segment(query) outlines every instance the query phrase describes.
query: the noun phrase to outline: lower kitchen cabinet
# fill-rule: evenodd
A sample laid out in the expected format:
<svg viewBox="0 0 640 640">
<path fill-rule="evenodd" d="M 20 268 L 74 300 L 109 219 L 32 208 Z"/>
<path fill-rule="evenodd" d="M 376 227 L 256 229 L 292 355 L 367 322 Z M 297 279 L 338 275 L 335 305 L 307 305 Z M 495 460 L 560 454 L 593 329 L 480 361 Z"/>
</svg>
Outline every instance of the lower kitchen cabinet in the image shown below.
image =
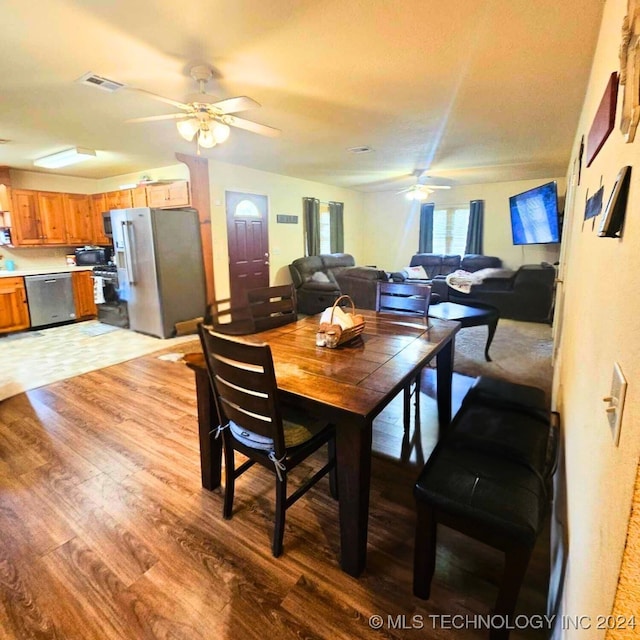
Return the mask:
<svg viewBox="0 0 640 640">
<path fill-rule="evenodd" d="M 94 283 L 91 271 L 72 272 L 72 282 L 76 313 L 76 318 L 96 317 L 97 313 L 97 308 L 94 299 Z"/>
<path fill-rule="evenodd" d="M 4 277 L 0 279 L 0 332 L 2 333 L 23 330 L 29 328 L 30 324 L 29 313 L 24 282 L 23 277 Z"/>
</svg>

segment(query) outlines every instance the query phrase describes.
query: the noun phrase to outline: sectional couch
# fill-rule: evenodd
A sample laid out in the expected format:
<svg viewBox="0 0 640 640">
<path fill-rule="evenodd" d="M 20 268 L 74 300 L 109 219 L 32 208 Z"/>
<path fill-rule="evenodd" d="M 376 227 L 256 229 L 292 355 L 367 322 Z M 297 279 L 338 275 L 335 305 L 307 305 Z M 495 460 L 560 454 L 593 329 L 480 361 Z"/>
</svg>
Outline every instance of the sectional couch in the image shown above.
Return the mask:
<svg viewBox="0 0 640 640">
<path fill-rule="evenodd" d="M 413 256 L 410 263 L 410 267 L 423 266 L 432 287 L 432 302 L 449 301 L 467 305 L 484 304 L 496 307 L 503 318 L 534 322 L 551 322 L 553 308 L 555 281 L 555 268 L 545 262 L 539 265 L 524 265 L 515 270 L 501 269 L 502 263 L 500 258 L 473 254 L 462 256 L 421 253 Z M 459 292 L 447 285 L 445 279 L 447 275 L 459 269 L 470 272 L 474 272 L 489 268 L 497 270 L 479 284 L 472 285 L 469 294 Z"/>
</svg>

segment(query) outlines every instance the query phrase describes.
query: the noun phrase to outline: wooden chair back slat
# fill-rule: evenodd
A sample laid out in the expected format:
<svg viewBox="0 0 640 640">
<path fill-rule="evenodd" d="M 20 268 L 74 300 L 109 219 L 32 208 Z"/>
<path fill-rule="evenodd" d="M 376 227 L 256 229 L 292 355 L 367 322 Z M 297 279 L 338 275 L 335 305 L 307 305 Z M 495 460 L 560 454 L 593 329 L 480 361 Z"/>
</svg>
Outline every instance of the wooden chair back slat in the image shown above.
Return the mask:
<svg viewBox="0 0 640 640">
<path fill-rule="evenodd" d="M 387 313 L 406 314 L 420 316 L 426 320 L 428 313 L 431 291 L 431 286 L 423 284 L 382 282 L 378 282 L 376 300 L 376 311 Z"/>
<path fill-rule="evenodd" d="M 248 305 L 256 331 L 262 331 L 297 321 L 297 306 L 294 285 L 279 285 L 277 286 L 248 290 L 247 295 Z"/>
<path fill-rule="evenodd" d="M 223 425 L 232 420 L 241 427 L 274 440 L 274 449 L 277 456 L 284 455 L 284 439 L 282 421 L 277 394 L 277 386 L 270 347 L 265 344 L 255 344 L 218 334 L 201 324 L 199 330 L 206 363 L 213 386 L 220 422 Z"/>
</svg>

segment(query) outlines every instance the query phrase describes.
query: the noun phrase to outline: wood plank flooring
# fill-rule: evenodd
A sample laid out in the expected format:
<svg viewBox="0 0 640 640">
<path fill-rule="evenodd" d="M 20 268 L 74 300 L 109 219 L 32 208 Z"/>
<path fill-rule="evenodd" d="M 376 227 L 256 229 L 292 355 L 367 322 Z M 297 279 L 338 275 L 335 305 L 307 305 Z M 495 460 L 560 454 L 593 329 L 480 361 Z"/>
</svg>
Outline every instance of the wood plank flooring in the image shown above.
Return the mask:
<svg viewBox="0 0 640 640">
<path fill-rule="evenodd" d="M 273 477 L 263 469 L 254 468 L 237 481 L 233 520 L 222 520 L 222 493 L 203 490 L 200 485 L 194 376 L 183 364 L 159 360 L 155 354 L 56 383 L 0 402 L 0 639 L 208 639 L 235 640 L 271 638 L 441 638 L 472 639 L 489 637 L 487 630 L 443 628 L 434 615 L 487 616 L 495 599 L 502 565 L 502 554 L 442 527 L 432 598 L 426 603 L 412 596 L 413 512 L 412 483 L 435 442 L 436 428 L 432 370 L 424 376 L 420 430 L 404 438 L 400 398 L 376 420 L 373 463 L 367 571 L 357 580 L 339 570 L 338 508 L 324 479 L 288 511 L 283 556 L 275 560 L 270 553 L 273 501 Z M 544 615 L 548 574 L 548 534 L 542 534 L 520 595 L 517 614 Z M 308 476 L 323 463 L 323 451 L 300 468 L 294 477 Z M 529 628 L 511 633 L 513 640 L 546 638 L 547 633 Z M 381 630 L 371 629 L 369 617 L 381 614 L 385 623 Z M 455 389 L 459 400 L 469 380 L 456 376 Z M 171 350 L 192 351 L 196 345 L 192 343 Z"/>
</svg>

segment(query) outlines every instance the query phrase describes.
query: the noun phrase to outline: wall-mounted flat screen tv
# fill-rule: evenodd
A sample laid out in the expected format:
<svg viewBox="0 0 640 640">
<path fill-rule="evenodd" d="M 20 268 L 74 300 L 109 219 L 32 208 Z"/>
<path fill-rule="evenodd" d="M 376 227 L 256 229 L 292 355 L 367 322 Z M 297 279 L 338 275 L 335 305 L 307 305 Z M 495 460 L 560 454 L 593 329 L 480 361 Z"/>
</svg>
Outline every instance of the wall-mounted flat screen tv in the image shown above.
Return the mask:
<svg viewBox="0 0 640 640">
<path fill-rule="evenodd" d="M 509 197 L 513 243 L 515 245 L 539 244 L 556 243 L 560 242 L 560 229 L 556 181 L 554 181 L 513 196 Z"/>
</svg>

